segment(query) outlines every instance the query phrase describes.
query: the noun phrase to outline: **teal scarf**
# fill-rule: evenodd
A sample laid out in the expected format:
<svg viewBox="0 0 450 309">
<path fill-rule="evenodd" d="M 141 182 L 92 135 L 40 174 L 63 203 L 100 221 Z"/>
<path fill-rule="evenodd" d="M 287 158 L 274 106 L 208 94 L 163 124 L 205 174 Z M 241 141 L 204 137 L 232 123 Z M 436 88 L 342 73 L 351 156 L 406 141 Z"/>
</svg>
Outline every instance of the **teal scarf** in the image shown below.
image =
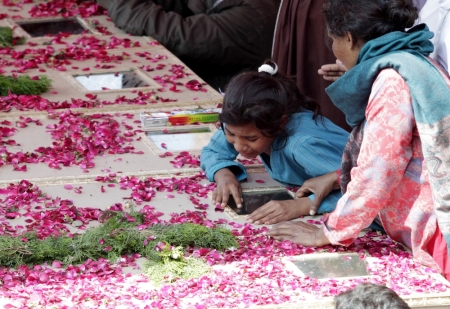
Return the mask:
<svg viewBox="0 0 450 309">
<path fill-rule="evenodd" d="M 429 39 L 433 37 L 433 33 L 429 31 L 426 25 L 422 24 L 411 29 L 407 32 L 392 32 L 366 43 L 361 50 L 355 66 L 326 89 L 333 103 L 345 113 L 348 123 L 353 127 L 365 118 L 365 111 L 371 91 L 372 84 L 381 70 L 391 68 L 397 71 L 407 83 L 410 89 L 414 114 L 422 144 L 422 150 L 429 174 L 430 181 L 433 194 L 435 209 L 440 229 L 446 240 L 450 256 L 450 193 L 450 123 L 450 90 L 441 74 L 433 64 L 426 58 L 433 50 L 433 46 Z"/>
</svg>

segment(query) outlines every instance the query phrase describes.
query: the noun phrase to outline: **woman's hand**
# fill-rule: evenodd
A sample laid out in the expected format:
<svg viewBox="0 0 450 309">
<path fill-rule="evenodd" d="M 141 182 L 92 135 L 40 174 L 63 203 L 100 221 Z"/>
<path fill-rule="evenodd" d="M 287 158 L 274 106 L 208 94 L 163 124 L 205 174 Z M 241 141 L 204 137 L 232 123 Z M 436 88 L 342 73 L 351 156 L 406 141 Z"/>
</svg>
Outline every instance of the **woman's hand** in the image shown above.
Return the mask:
<svg viewBox="0 0 450 309">
<path fill-rule="evenodd" d="M 330 172 L 330 173 L 314 178 L 308 180 L 304 182 L 302 186 L 297 190 L 296 195 L 297 198 L 301 198 L 309 195 L 313 192 L 315 195 L 309 213 L 311 215 L 315 215 L 322 201 L 331 191 L 336 190 L 341 188 L 338 181 L 336 172 Z"/>
<path fill-rule="evenodd" d="M 227 168 L 225 168 L 220 170 L 215 173 L 214 178 L 217 184 L 216 190 L 213 192 L 212 199 L 214 204 L 221 204 L 222 207 L 224 207 L 228 204 L 229 196 L 232 195 L 235 201 L 238 208 L 242 208 L 242 189 L 240 184 L 233 173 Z"/>
<path fill-rule="evenodd" d="M 312 206 L 312 201 L 308 198 L 300 198 L 302 199 L 286 200 L 272 200 L 267 203 L 255 211 L 246 218 L 249 223 L 260 224 L 273 224 L 297 218 L 303 215 L 308 214 L 309 210 Z"/>
<path fill-rule="evenodd" d="M 326 237 L 322 227 L 318 227 L 314 225 L 299 221 L 294 222 L 290 221 L 288 222 L 283 222 L 275 225 L 268 231 L 266 235 L 270 236 L 279 241 L 289 240 L 289 241 L 305 246 L 319 247 L 324 246 L 330 244 L 330 242 L 327 237 Z"/>
<path fill-rule="evenodd" d="M 336 59 L 336 64 L 326 64 L 321 67 L 318 71 L 318 74 L 323 76 L 324 79 L 330 81 L 335 81 L 347 71 L 347 69 L 340 60 Z"/>
</svg>

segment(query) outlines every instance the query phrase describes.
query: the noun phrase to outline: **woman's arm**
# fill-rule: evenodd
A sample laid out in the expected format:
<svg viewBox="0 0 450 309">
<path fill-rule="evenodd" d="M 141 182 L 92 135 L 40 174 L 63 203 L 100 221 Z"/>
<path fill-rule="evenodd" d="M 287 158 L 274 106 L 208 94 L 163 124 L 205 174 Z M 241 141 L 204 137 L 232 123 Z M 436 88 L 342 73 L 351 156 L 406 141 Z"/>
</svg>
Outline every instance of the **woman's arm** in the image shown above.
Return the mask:
<svg viewBox="0 0 450 309">
<path fill-rule="evenodd" d="M 320 247 L 330 244 L 329 240 L 325 234 L 323 229 L 311 224 L 306 223 L 301 221 L 294 222 L 283 222 L 275 225 L 267 232 L 267 236 L 270 236 L 279 241 L 289 240 L 295 243 L 303 245 L 303 246 Z"/>
</svg>

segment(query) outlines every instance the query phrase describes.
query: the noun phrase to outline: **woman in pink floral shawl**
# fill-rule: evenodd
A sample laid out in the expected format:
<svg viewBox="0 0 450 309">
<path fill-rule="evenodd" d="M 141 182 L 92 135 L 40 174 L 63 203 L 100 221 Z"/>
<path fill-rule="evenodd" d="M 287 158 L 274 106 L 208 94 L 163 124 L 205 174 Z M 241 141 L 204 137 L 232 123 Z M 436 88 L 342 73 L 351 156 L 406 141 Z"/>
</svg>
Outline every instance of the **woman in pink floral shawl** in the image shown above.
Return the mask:
<svg viewBox="0 0 450 309">
<path fill-rule="evenodd" d="M 341 170 L 304 185 L 297 195 L 310 191 L 316 193 L 316 198 L 339 184 L 344 194 L 334 211 L 327 216 L 322 228 L 301 222 L 286 222 L 275 225 L 267 234 L 279 240 L 290 240 L 306 246 L 320 246 L 331 244 L 348 246 L 357 238 L 361 230 L 368 227 L 374 221 L 380 224 L 391 238 L 408 246 L 418 261 L 441 272 L 446 278 L 450 280 L 450 263 L 447 244 L 450 240 L 450 162 L 449 158 L 450 122 L 450 81 L 448 75 L 427 57 L 434 49 L 430 40 L 432 34 L 425 25 L 419 25 L 408 31 L 403 30 L 412 26 L 419 15 L 411 0 L 359 0 L 329 0 L 324 11 L 335 55 L 350 70 L 326 89 L 331 99 L 344 113 L 353 130 L 346 147 Z"/>
</svg>

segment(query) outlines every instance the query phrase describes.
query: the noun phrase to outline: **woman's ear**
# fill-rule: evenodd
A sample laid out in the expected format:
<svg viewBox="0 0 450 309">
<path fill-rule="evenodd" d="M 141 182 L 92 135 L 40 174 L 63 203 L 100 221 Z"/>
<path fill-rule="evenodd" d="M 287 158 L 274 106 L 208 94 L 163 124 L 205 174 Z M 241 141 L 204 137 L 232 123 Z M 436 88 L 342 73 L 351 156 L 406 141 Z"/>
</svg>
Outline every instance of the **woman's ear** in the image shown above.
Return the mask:
<svg viewBox="0 0 450 309">
<path fill-rule="evenodd" d="M 358 52 L 361 47 L 361 45 L 359 41 L 355 40 L 355 39 L 351 34 L 350 32 L 345 32 L 345 34 L 344 36 L 346 41 L 348 45 L 347 45 L 350 51 L 351 50 L 358 49 Z"/>
</svg>

